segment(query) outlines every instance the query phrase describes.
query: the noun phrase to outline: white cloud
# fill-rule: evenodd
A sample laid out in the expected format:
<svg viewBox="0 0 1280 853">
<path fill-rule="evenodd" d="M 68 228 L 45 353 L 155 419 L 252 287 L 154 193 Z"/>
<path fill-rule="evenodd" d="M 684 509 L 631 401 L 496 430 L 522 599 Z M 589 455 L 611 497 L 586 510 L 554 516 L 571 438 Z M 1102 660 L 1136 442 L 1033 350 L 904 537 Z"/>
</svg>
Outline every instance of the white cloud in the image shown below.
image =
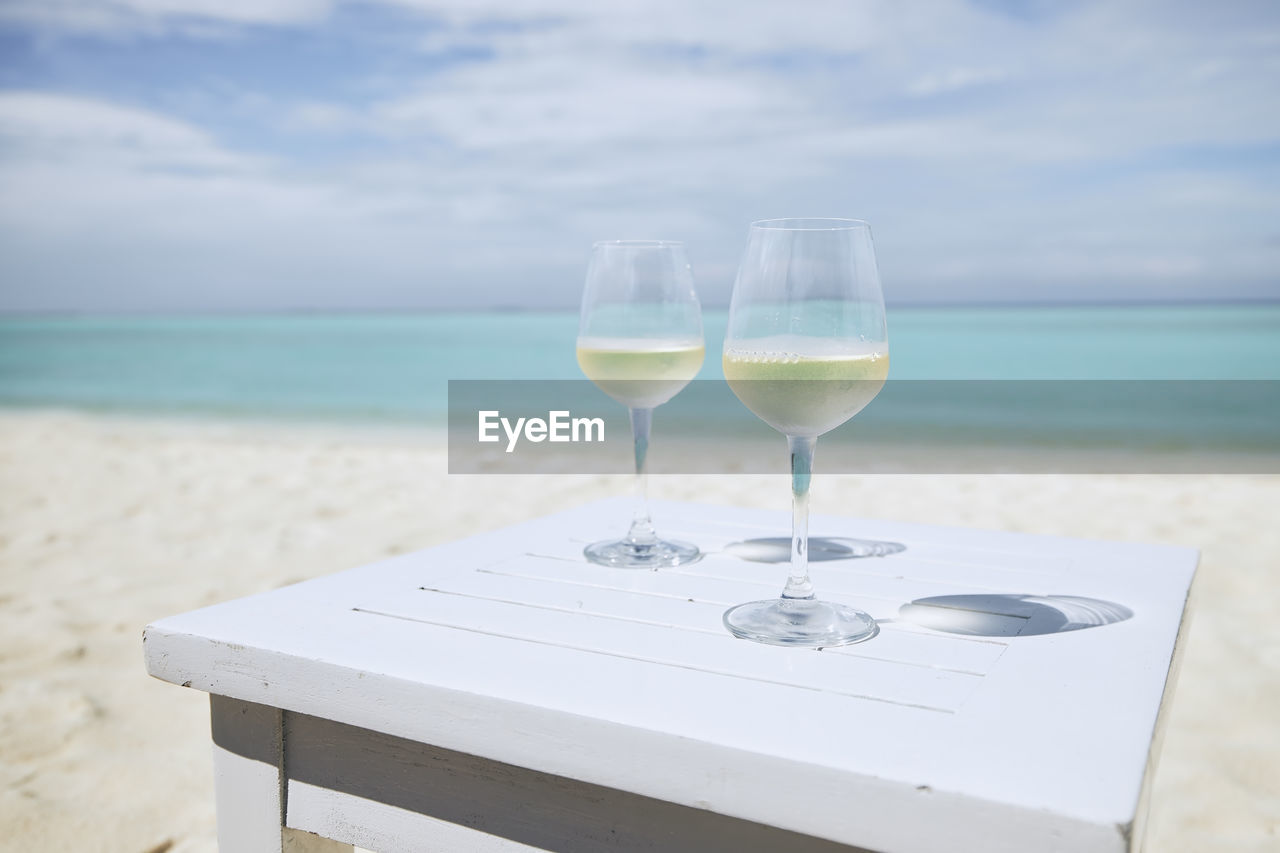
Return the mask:
<svg viewBox="0 0 1280 853">
<path fill-rule="evenodd" d="M 1007 71 L 997 68 L 954 67 L 940 72 L 929 73 L 908 84 L 906 91 L 912 94 L 924 97 L 953 92 L 1006 79 L 1009 75 Z"/>
<path fill-rule="evenodd" d="M 185 30 L 198 23 L 229 25 L 292 25 L 316 22 L 324 18 L 333 8 L 332 0 L 8 0 L 0 9 L 0 20 L 74 31 L 155 33 L 174 28 Z"/>
<path fill-rule="evenodd" d="M 602 47 L 616 43 L 694 45 L 735 53 L 772 53 L 797 49 L 843 51 L 861 50 L 893 29 L 899 32 L 930 28 L 929 19 L 950 16 L 949 8 L 960 8 L 950 1 L 927 10 L 910 9 L 889 0 L 850 2 L 843 0 L 808 0 L 802 5 L 750 0 L 704 0 L 695 4 L 681 0 L 535 0 L 513 4 L 504 0 L 384 0 L 389 3 L 436 14 L 462 29 L 484 21 L 527 21 L 556 23 L 556 27 L 513 28 L 499 32 L 508 43 L 538 43 L 549 35 L 558 38 L 569 32 L 583 44 L 593 42 Z"/>
<path fill-rule="evenodd" d="M 801 120 L 800 110 L 789 109 L 785 93 L 771 80 L 721 73 L 699 73 L 687 69 L 657 70 L 611 60 L 539 54 L 467 68 L 427 84 L 419 93 L 376 105 L 370 117 L 375 126 L 438 133 L 458 147 L 492 150 L 531 146 L 577 147 L 620 143 L 664 143 L 721 138 L 753 132 L 761 121 L 776 122 L 791 112 Z"/>
<path fill-rule="evenodd" d="M 127 168 L 200 169 L 221 170 L 246 167 L 252 159 L 226 151 L 215 144 L 208 133 L 184 123 L 146 111 L 102 102 L 88 98 L 32 92 L 0 92 L 0 136 L 11 149 L 11 156 L 60 161 L 69 156 L 91 156 L 101 162 Z"/>
<path fill-rule="evenodd" d="M 2 280 L 38 279 L 65 301 L 86 298 L 73 282 L 86 266 L 111 271 L 94 296 L 104 302 L 245 305 L 427 304 L 449 302 L 573 301 L 584 247 L 599 236 L 684 237 L 712 302 L 725 297 L 747 220 L 770 215 L 858 215 L 875 223 L 886 273 L 899 296 L 1177 295 L 1211 279 L 1256 295 L 1274 276 L 1278 254 L 1266 222 L 1280 219 L 1274 173 L 1255 180 L 1229 161 L 1232 149 L 1280 142 L 1280 113 L 1266 109 L 1280 80 L 1275 14 L 1241 22 L 1202 9 L 1087 3 L 1044 23 L 1014 21 L 965 3 L 900 4 L 563 0 L 516 4 L 491 0 L 396 1 L 431 20 L 418 44 L 429 55 L 461 46 L 484 47 L 494 58 L 446 65 L 414 78 L 381 80 L 363 104 L 303 91 L 294 99 L 248 93 L 263 121 L 305 143 L 359 139 L 361 144 L 316 166 L 279 145 L 268 153 L 232 150 L 218 130 L 103 100 L 28 92 L 0 94 L 0 255 Z M 61 2 L 49 8 L 123 30 L 159 31 L 200 20 L 227 28 L 257 23 L 320 27 L 330 4 L 303 0 L 250 4 L 125 0 L 107 4 Z M 1197 234 L 1179 232 L 1193 218 Z"/>
</svg>

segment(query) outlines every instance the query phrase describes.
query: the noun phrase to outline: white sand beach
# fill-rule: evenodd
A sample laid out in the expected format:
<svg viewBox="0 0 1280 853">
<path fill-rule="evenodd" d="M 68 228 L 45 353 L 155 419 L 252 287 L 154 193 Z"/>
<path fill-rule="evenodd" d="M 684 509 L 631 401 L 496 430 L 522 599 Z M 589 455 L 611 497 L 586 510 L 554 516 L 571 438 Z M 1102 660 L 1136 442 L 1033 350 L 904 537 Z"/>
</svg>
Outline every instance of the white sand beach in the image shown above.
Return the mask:
<svg viewBox="0 0 1280 853">
<path fill-rule="evenodd" d="M 372 435 L 321 429 L 159 422 L 73 414 L 9 412 L 0 420 L 0 848 L 29 852 L 192 853 L 215 850 L 207 696 L 153 680 L 143 671 L 141 629 L 154 619 L 487 530 L 630 489 L 627 477 L 448 477 L 443 442 L 402 434 Z M 815 512 L 1198 547 L 1203 550 L 1194 619 L 1154 787 L 1148 846 L 1153 851 L 1260 851 L 1280 849 L 1280 621 L 1277 617 L 1276 572 L 1280 564 L 1280 476 L 820 476 L 813 488 Z M 777 477 L 667 477 L 653 480 L 654 497 L 786 508 L 786 483 Z"/>
</svg>

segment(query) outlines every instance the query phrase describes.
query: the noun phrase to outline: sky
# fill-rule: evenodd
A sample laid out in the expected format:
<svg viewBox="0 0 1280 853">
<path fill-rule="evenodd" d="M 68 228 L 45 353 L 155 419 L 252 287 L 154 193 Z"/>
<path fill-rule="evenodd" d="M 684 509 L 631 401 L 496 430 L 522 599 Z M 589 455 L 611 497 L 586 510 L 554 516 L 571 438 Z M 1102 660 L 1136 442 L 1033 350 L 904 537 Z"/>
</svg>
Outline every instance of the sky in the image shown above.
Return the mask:
<svg viewBox="0 0 1280 853">
<path fill-rule="evenodd" d="M 1280 299 L 1280 4 L 1269 2 L 924 0 L 912 3 L 839 0 L 440 0 L 0 0 L 0 311 L 156 312 L 574 306 L 578 300 L 592 240 L 655 238 L 685 240 L 704 304 L 725 304 L 751 219 L 843 215 L 871 222 L 886 296 L 892 303 L 1061 302 Z"/>
</svg>

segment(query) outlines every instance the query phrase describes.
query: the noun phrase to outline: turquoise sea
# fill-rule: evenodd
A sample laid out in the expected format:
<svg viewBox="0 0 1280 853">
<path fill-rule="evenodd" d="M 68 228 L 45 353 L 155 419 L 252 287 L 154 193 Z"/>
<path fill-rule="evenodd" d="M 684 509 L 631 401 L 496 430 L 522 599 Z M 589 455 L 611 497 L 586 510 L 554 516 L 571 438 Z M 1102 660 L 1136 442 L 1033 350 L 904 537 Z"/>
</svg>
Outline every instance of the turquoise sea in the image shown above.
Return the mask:
<svg viewBox="0 0 1280 853">
<path fill-rule="evenodd" d="M 350 421 L 440 422 L 445 418 L 448 379 L 579 379 L 575 356 L 576 312 L 497 312 L 489 313 L 306 314 L 289 315 L 0 317 L 0 407 L 65 408 L 118 413 Z M 889 314 L 892 379 L 1280 379 L 1280 305 L 1198 306 L 1167 307 L 898 308 Z M 726 322 L 725 311 L 705 312 L 708 353 L 719 353 Z M 719 377 L 719 358 L 707 358 L 701 378 Z"/>
</svg>

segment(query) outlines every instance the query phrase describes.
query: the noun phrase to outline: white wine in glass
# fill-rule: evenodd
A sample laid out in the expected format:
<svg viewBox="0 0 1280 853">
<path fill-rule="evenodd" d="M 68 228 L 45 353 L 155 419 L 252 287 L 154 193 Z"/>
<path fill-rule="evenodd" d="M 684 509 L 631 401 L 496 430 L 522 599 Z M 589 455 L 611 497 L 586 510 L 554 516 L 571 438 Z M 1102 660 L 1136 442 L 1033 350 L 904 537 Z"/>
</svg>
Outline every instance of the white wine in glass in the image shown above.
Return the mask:
<svg viewBox="0 0 1280 853">
<path fill-rule="evenodd" d="M 724 375 L 736 394 L 753 413 L 784 435 L 820 435 L 842 424 L 867 405 L 878 393 L 887 375 L 889 361 L 886 347 L 880 344 L 806 338 L 799 336 L 784 335 L 750 340 L 750 346 L 725 347 L 723 357 Z"/>
<path fill-rule="evenodd" d="M 584 291 L 576 356 L 583 373 L 603 391 L 630 409 L 638 496 L 638 504 L 626 537 L 598 542 L 584 548 L 584 557 L 597 564 L 622 568 L 656 568 L 688 564 L 702 557 L 698 548 L 690 543 L 660 539 L 653 527 L 647 505 L 647 459 L 653 410 L 679 393 L 701 369 L 705 354 L 700 307 L 693 285 L 693 276 L 682 244 L 669 241 L 601 241 L 594 246 Z"/>
<path fill-rule="evenodd" d="M 736 636 L 768 644 L 822 647 L 845 645 L 872 638 L 878 630 L 873 617 L 853 607 L 817 599 L 808 574 L 808 522 L 810 481 L 817 437 L 853 418 L 880 392 L 889 371 L 889 352 L 883 300 L 869 228 L 864 221 L 842 219 L 785 219 L 754 222 L 731 298 L 729 326 L 723 352 L 724 374 L 731 389 L 749 410 L 787 437 L 791 458 L 793 521 L 790 576 L 780 598 L 741 604 L 724 613 L 724 624 Z"/>
<path fill-rule="evenodd" d="M 582 372 L 608 395 L 629 408 L 653 408 L 668 401 L 687 385 L 700 369 L 705 357 L 705 348 L 702 340 L 685 339 L 601 338 L 579 337 L 577 344 L 577 358 Z"/>
</svg>

